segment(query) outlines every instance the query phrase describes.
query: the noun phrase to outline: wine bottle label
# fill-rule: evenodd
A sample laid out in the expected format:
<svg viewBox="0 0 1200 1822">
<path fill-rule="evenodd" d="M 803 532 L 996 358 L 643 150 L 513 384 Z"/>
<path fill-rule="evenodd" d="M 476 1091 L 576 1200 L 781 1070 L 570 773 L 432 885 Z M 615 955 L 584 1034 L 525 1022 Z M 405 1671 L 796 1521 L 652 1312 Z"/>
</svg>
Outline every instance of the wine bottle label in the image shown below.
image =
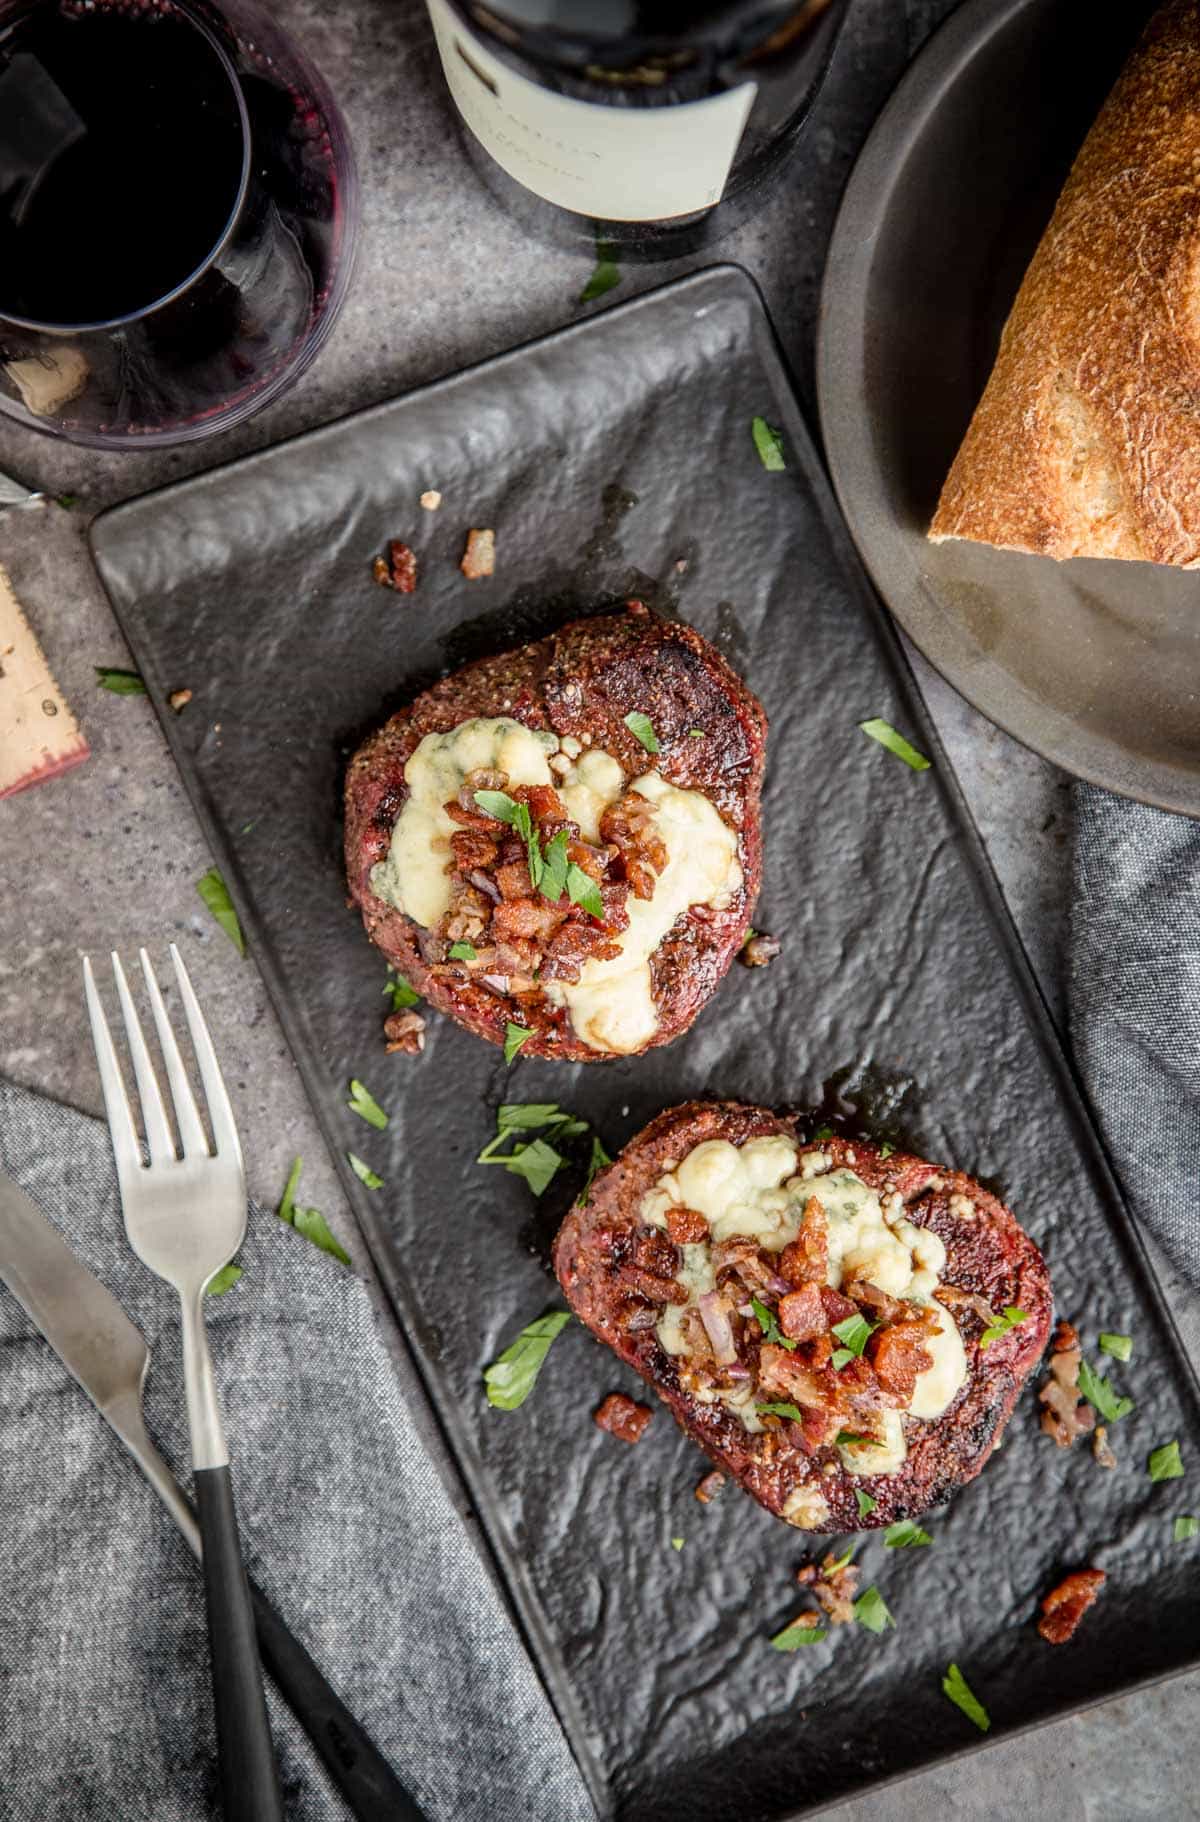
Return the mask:
<svg viewBox="0 0 1200 1822">
<path fill-rule="evenodd" d="M 650 108 L 610 107 L 552 93 L 505 65 L 455 16 L 446 0 L 427 0 L 447 83 L 463 121 L 483 147 L 509 175 L 545 200 L 586 216 L 615 221 L 656 221 L 701 211 L 719 202 L 757 89 L 753 81 L 705 100 Z"/>
</svg>

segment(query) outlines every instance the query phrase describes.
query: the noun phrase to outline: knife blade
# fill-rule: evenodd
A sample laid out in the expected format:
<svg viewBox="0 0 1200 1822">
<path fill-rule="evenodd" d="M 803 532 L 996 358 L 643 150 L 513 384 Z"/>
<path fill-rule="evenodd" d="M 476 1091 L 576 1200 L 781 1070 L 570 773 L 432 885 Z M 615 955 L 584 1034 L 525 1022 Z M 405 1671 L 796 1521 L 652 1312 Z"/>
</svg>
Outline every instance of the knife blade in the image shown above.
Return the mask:
<svg viewBox="0 0 1200 1822">
<path fill-rule="evenodd" d="M 88 1270 L 20 1186 L 0 1172 L 0 1276 L 66 1368 L 131 1453 L 199 1559 L 200 1536 L 194 1513 L 168 1466 L 149 1438 L 142 1411 L 142 1391 L 151 1356 L 144 1337 L 106 1286 Z M 262 1658 L 359 1822 L 427 1822 L 426 1816 L 400 1783 L 372 1741 L 254 1583 L 250 1583 Z"/>
</svg>

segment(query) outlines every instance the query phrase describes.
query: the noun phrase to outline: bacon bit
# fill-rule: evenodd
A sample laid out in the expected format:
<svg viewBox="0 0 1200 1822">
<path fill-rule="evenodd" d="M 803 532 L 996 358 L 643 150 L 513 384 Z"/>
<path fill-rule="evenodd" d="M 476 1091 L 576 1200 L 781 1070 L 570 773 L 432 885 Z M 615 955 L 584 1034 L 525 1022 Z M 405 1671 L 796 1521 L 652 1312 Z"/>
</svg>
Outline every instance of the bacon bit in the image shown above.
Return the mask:
<svg viewBox="0 0 1200 1822">
<path fill-rule="evenodd" d="M 468 533 L 466 548 L 460 564 L 461 571 L 466 578 L 472 580 L 490 577 L 495 570 L 495 532 L 491 529 L 471 529 Z"/>
<path fill-rule="evenodd" d="M 709 1238 L 709 1225 L 703 1214 L 691 1208 L 676 1206 L 668 1210 L 666 1219 L 668 1236 L 675 1245 L 698 1244 Z"/>
<path fill-rule="evenodd" d="M 619 1393 L 614 1393 L 607 1396 L 594 1414 L 594 1421 L 602 1429 L 630 1445 L 638 1443 L 652 1419 L 653 1413 L 651 1408 L 640 1404 Z"/>
<path fill-rule="evenodd" d="M 781 953 L 782 946 L 781 941 L 764 932 L 755 932 L 741 947 L 738 958 L 745 967 L 752 968 L 766 966 Z"/>
<path fill-rule="evenodd" d="M 603 811 L 598 825 L 602 841 L 619 849 L 619 860 L 633 895 L 646 901 L 653 896 L 658 877 L 667 865 L 668 853 L 665 845 L 657 834 L 652 803 L 636 791 L 629 791 Z"/>
<path fill-rule="evenodd" d="M 933 1359 L 925 1344 L 930 1338 L 926 1321 L 917 1320 L 893 1324 L 876 1332 L 867 1343 L 867 1356 L 876 1374 L 881 1389 L 903 1409 L 911 1404 L 918 1375 L 932 1367 Z"/>
<path fill-rule="evenodd" d="M 976 1293 L 971 1293 L 952 1285 L 940 1285 L 933 1291 L 933 1298 L 949 1309 L 962 1308 L 970 1309 L 986 1327 L 994 1321 L 994 1312 L 985 1298 Z"/>
<path fill-rule="evenodd" d="M 401 1052 L 413 1055 L 421 1053 L 425 1046 L 426 1021 L 423 1016 L 411 1009 L 392 1013 L 384 1021 L 387 1053 Z"/>
<path fill-rule="evenodd" d="M 858 1590 L 861 1572 L 858 1566 L 852 1562 L 838 1565 L 838 1558 L 832 1551 L 825 1555 L 819 1568 L 815 1563 L 807 1563 L 797 1573 L 797 1582 L 816 1600 L 832 1626 L 851 1623 L 854 1618 L 854 1603 Z"/>
<path fill-rule="evenodd" d="M 390 540 L 388 547 L 388 557 L 375 557 L 372 567 L 374 578 L 379 585 L 407 595 L 415 592 L 417 575 L 416 557 L 412 550 L 400 540 Z"/>
<path fill-rule="evenodd" d="M 193 691 L 189 688 L 183 688 L 171 692 L 168 696 L 168 705 L 178 714 L 193 698 Z"/>
<path fill-rule="evenodd" d="M 829 1327 L 819 1288 L 815 1283 L 810 1282 L 780 1298 L 777 1313 L 779 1327 L 788 1339 L 809 1341 L 825 1334 Z"/>
<path fill-rule="evenodd" d="M 1038 1633 L 1050 1644 L 1063 1644 L 1072 1638 L 1085 1612 L 1095 1601 L 1106 1579 L 1105 1573 L 1094 1568 L 1070 1573 L 1041 1600 L 1042 1616 L 1038 1622 Z"/>
<path fill-rule="evenodd" d="M 673 1280 L 661 1278 L 631 1262 L 627 1262 L 618 1269 L 624 1287 L 637 1293 L 656 1305 L 686 1303 L 687 1295 L 682 1286 Z"/>
<path fill-rule="evenodd" d="M 439 491 L 431 489 L 422 493 L 419 498 L 419 504 L 425 510 L 431 512 L 437 511 L 442 503 L 442 495 Z"/>
<path fill-rule="evenodd" d="M 1069 1447 L 1077 1436 L 1091 1432 L 1095 1425 L 1095 1413 L 1090 1405 L 1080 1400 L 1078 1392 L 1078 1375 L 1082 1357 L 1075 1330 L 1070 1324 L 1060 1323 L 1056 1332 L 1050 1364 L 1050 1374 L 1038 1393 L 1039 1402 L 1045 1406 L 1041 1418 L 1041 1429 L 1061 1447 Z"/>
<path fill-rule="evenodd" d="M 819 1287 L 821 1297 L 827 1320 L 827 1325 L 831 1328 L 836 1324 L 849 1318 L 857 1313 L 857 1307 L 852 1301 L 830 1286 L 822 1282 Z"/>
<path fill-rule="evenodd" d="M 801 1228 L 796 1240 L 786 1245 L 779 1257 L 780 1274 L 796 1285 L 811 1281 L 824 1284 L 828 1268 L 828 1223 L 824 1208 L 817 1197 L 811 1195 L 804 1205 Z"/>
<path fill-rule="evenodd" d="M 1113 1469 L 1118 1465 L 1116 1456 L 1107 1440 L 1107 1427 L 1099 1424 L 1094 1432 L 1092 1449 L 1093 1455 L 1098 1464 L 1106 1469 Z"/>
<path fill-rule="evenodd" d="M 853 1277 L 843 1285 L 844 1294 L 878 1321 L 882 1323 L 897 1323 L 914 1320 L 914 1304 L 890 1295 L 864 1279 Z"/>
<path fill-rule="evenodd" d="M 714 1500 L 724 1487 L 726 1478 L 724 1474 L 715 1470 L 704 1476 L 695 1489 L 695 1497 L 700 1503 L 709 1504 Z"/>
</svg>

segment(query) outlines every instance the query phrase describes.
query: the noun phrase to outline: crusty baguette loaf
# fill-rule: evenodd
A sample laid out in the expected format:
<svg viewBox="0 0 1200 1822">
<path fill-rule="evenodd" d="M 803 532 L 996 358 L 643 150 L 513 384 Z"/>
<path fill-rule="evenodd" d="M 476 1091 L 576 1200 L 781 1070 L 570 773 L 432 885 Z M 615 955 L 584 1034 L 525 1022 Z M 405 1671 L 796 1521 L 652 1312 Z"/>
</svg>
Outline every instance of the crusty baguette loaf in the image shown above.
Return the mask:
<svg viewBox="0 0 1200 1822">
<path fill-rule="evenodd" d="M 1200 567 L 1200 0 L 1170 0 L 1155 14 L 1080 152 L 1009 316 L 991 377 L 945 484 L 929 534 L 934 543 L 957 537 L 1063 559 L 1081 556 L 1148 560 L 1187 568 Z"/>
</svg>

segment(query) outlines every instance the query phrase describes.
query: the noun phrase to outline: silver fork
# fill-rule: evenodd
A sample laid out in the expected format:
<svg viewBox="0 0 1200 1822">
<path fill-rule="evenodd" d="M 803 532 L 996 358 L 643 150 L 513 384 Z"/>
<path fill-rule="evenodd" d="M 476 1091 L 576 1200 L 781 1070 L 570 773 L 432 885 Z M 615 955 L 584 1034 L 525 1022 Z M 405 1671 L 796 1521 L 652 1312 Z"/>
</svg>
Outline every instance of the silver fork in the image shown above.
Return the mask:
<svg viewBox="0 0 1200 1822">
<path fill-rule="evenodd" d="M 111 957 L 141 1108 L 150 1163 L 145 1165 L 116 1050 L 90 965 L 84 960 L 85 991 L 120 1187 L 127 1238 L 140 1259 L 178 1291 L 181 1304 L 184 1372 L 203 1560 L 223 1809 L 229 1822 L 282 1822 L 283 1814 L 257 1647 L 252 1604 L 241 1555 L 229 1462 L 203 1317 L 203 1297 L 208 1282 L 234 1256 L 244 1237 L 247 1208 L 244 1168 L 234 1118 L 209 1033 L 183 962 L 173 944 L 169 949 L 201 1082 L 216 1150 L 211 1152 L 147 951 L 140 950 L 141 965 L 170 1086 L 182 1156 L 179 1156 L 135 1005 L 118 954 Z"/>
</svg>

